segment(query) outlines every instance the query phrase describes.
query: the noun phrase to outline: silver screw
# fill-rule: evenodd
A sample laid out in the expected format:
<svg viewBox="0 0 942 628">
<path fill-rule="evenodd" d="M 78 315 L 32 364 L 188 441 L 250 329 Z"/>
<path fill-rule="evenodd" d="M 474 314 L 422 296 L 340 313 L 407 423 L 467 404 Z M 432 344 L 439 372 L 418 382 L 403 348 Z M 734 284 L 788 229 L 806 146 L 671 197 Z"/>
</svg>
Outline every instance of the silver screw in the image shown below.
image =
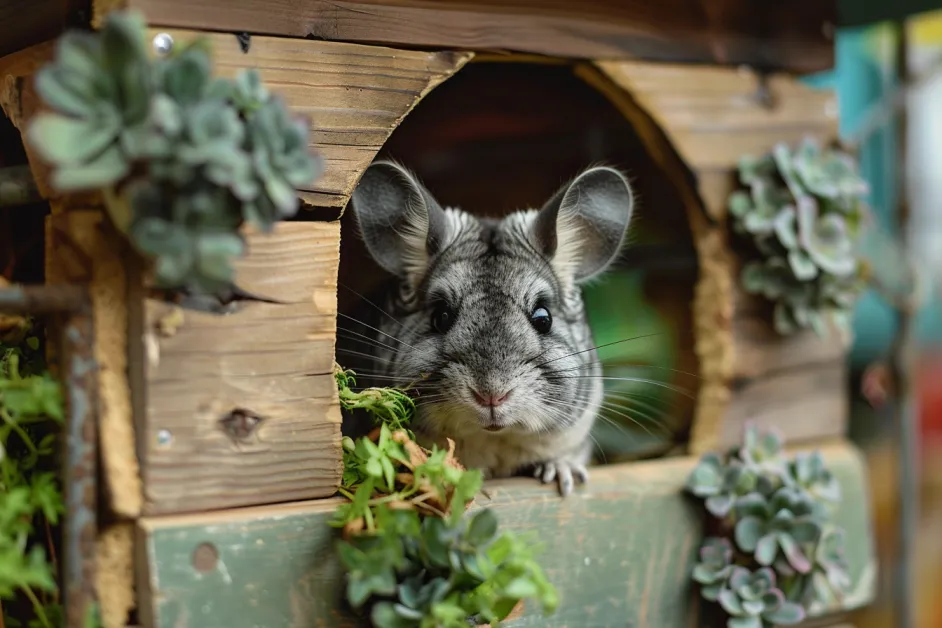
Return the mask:
<svg viewBox="0 0 942 628">
<path fill-rule="evenodd" d="M 163 446 L 167 446 L 171 443 L 173 439 L 172 434 L 169 430 L 165 429 L 158 430 L 157 439 L 158 445 Z"/>
<path fill-rule="evenodd" d="M 158 33 L 153 40 L 153 47 L 156 52 L 161 55 L 166 55 L 172 50 L 174 42 L 172 36 L 167 33 Z"/>
</svg>

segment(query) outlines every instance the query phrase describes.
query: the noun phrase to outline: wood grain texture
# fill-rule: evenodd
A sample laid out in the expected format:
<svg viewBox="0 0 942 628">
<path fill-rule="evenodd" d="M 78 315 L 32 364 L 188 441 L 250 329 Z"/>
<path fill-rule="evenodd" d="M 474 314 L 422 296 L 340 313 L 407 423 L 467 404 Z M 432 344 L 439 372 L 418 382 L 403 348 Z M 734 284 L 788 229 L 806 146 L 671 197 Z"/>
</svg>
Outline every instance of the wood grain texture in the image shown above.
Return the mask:
<svg viewBox="0 0 942 628">
<path fill-rule="evenodd" d="M 526 608 L 523 616 L 506 622 L 508 628 L 528 626 L 598 628 L 629 626 L 641 628 L 681 628 L 695 624 L 696 596 L 689 577 L 704 525 L 697 503 L 680 492 L 695 459 L 682 458 L 595 468 L 591 484 L 563 501 L 550 488 L 525 479 L 489 483 L 493 502 L 482 498 L 479 505 L 493 506 L 504 528 L 531 535 L 544 547 L 540 562 L 561 594 L 561 606 L 555 615 L 544 619 L 535 608 Z M 321 501 L 184 516 L 141 519 L 138 529 L 138 545 L 146 561 L 143 567 L 142 623 L 151 628 L 224 628 L 247 625 L 307 628 L 311 626 L 338 627 L 355 625 L 342 609 L 343 577 L 332 546 L 335 535 L 326 523 L 339 500 Z M 875 573 L 865 466 L 852 446 L 838 443 L 822 448 L 844 491 L 844 502 L 836 519 L 846 530 L 853 590 L 844 608 L 864 606 L 872 596 Z M 219 558 L 201 572 L 194 565 L 194 555 L 200 544 L 210 544 Z"/>
<path fill-rule="evenodd" d="M 140 514 L 142 505 L 140 470 L 135 451 L 135 433 L 128 380 L 128 279 L 125 271 L 129 254 L 123 239 L 112 228 L 103 210 L 94 208 L 64 211 L 57 201 L 52 201 L 53 215 L 49 218 L 46 244 L 47 262 L 46 283 L 80 283 L 88 285 L 94 308 L 95 342 L 95 357 L 99 367 L 99 395 L 102 471 L 108 510 L 121 517 L 132 518 Z"/>
<path fill-rule="evenodd" d="M 243 68 L 256 68 L 269 89 L 281 95 L 292 110 L 310 119 L 312 147 L 326 159 L 326 172 L 316 181 L 300 190 L 305 201 L 315 206 L 344 207 L 361 175 L 390 134 L 422 97 L 464 65 L 473 55 L 466 53 L 410 51 L 373 46 L 255 36 L 247 53 L 243 53 L 235 35 L 177 30 L 150 29 L 150 36 L 166 31 L 179 43 L 197 36 L 206 36 L 212 45 L 216 74 L 230 77 Z M 238 11 L 237 7 L 215 8 L 212 13 L 220 18 Z M 270 14 L 278 11 L 274 6 L 263 9 Z M 255 27 L 245 27 L 249 32 L 259 32 Z"/>
<path fill-rule="evenodd" d="M 743 154 L 763 154 L 779 141 L 795 141 L 807 135 L 829 140 L 837 134 L 837 108 L 834 94 L 826 90 L 814 90 L 787 76 L 770 75 L 764 85 L 771 103 L 767 107 L 755 98 L 762 84 L 757 74 L 745 70 L 672 64 L 604 61 L 597 65 L 630 93 L 664 131 L 677 151 L 696 173 L 734 170 Z M 703 195 L 713 200 L 715 195 Z M 721 203 L 725 210 L 725 197 Z"/>
<path fill-rule="evenodd" d="M 628 3 L 611 0 L 322 0 L 289 1 L 228 0 L 94 0 L 95 21 L 109 10 L 125 7 L 140 9 L 157 25 L 238 32 L 243 31 L 294 37 L 423 47 L 513 51 L 572 58 L 626 58 L 783 68 L 797 72 L 813 72 L 827 69 L 833 66 L 833 44 L 827 25 L 834 23 L 834 3 L 805 0 L 779 5 L 758 5 L 747 0 L 646 0 Z"/>
<path fill-rule="evenodd" d="M 88 24 L 90 17 L 91 0 L 0 0 L 0 57 L 10 54 L 41 42 L 55 38 L 68 26 L 82 26 Z"/>
<path fill-rule="evenodd" d="M 99 532 L 96 547 L 96 581 L 95 586 L 98 599 L 102 628 L 127 628 L 131 611 L 135 608 L 134 569 L 134 555 L 135 523 L 124 521 L 110 526 Z"/>
<path fill-rule="evenodd" d="M 139 335 L 143 381 L 133 387 L 141 422 L 139 443 L 147 513 L 183 512 L 322 497 L 334 494 L 341 474 L 340 415 L 333 372 L 339 230 L 338 222 L 288 222 L 278 224 L 272 234 L 247 233 L 249 252 L 236 268 L 237 285 L 275 303 L 247 301 L 232 314 L 219 315 L 181 309 L 152 299 L 144 303 L 143 324 Z M 235 409 L 261 416 L 262 422 L 242 435 L 232 435 L 219 420 Z"/>
<path fill-rule="evenodd" d="M 731 399 L 716 437 L 720 446 L 740 442 L 745 423 L 752 422 L 764 427 L 774 427 L 780 430 L 789 442 L 814 441 L 825 437 L 843 435 L 846 428 L 849 406 L 846 381 L 847 375 L 843 352 L 837 359 L 818 364 L 809 364 L 775 373 L 743 383 L 732 391 Z"/>
</svg>

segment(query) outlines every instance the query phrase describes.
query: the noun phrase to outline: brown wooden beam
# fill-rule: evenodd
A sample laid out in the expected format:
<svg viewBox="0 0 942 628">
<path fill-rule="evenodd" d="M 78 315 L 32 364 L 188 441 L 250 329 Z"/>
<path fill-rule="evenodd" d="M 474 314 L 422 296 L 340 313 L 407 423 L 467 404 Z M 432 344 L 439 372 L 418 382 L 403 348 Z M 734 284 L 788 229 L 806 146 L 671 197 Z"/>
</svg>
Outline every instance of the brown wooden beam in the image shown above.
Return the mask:
<svg viewBox="0 0 942 628">
<path fill-rule="evenodd" d="M 0 0 L 0 57 L 56 37 L 67 27 L 72 26 L 80 27 L 89 23 L 90 17 L 90 0 Z"/>
<path fill-rule="evenodd" d="M 750 0 L 477 0 L 198 0 L 94 0 L 94 18 L 97 23 L 109 10 L 128 7 L 142 10 L 152 25 L 253 33 L 412 47 L 512 51 L 573 58 L 626 58 L 749 66 L 802 73 L 825 70 L 833 66 L 832 26 L 835 20 L 834 0 L 794 0 L 790 2 L 769 3 Z"/>
</svg>

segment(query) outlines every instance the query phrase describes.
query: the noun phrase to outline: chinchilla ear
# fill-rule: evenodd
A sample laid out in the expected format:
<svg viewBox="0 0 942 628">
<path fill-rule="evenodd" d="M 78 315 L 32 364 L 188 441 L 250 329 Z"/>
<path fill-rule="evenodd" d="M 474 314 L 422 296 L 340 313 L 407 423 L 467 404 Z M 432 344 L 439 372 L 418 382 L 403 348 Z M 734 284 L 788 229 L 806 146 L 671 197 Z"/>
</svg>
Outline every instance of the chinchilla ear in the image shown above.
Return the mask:
<svg viewBox="0 0 942 628">
<path fill-rule="evenodd" d="M 594 167 L 588 169 L 558 191 L 537 214 L 532 226 L 532 238 L 537 248 L 548 258 L 561 278 L 579 283 L 604 272 L 620 251 L 634 208 L 633 194 L 627 178 L 619 171 L 609 167 Z"/>
<path fill-rule="evenodd" d="M 439 251 L 445 238 L 446 223 L 444 211 L 412 173 L 397 163 L 389 161 L 377 161 L 368 167 L 351 197 L 351 204 L 369 253 L 378 264 L 390 273 L 403 278 L 421 276 L 427 267 L 429 259 Z"/>
</svg>

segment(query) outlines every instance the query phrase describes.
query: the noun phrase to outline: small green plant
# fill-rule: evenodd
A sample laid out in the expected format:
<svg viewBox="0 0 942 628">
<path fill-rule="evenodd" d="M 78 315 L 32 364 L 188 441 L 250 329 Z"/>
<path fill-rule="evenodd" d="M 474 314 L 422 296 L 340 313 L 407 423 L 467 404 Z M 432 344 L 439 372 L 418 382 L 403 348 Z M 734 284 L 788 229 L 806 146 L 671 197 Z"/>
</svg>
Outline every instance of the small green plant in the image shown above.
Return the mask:
<svg viewBox="0 0 942 628">
<path fill-rule="evenodd" d="M 774 324 L 778 333 L 787 334 L 806 327 L 824 335 L 829 321 L 844 336 L 849 335 L 851 311 L 866 282 L 867 268 L 860 258 L 857 245 L 863 222 L 863 198 L 869 191 L 850 156 L 837 150 L 823 149 L 813 140 L 807 139 L 794 150 L 785 144 L 778 144 L 771 153 L 759 158 L 745 157 L 740 160 L 739 180 L 746 189 L 733 192 L 728 204 L 735 231 L 752 244 L 753 254 L 742 270 L 741 283 L 746 292 L 762 295 L 775 303 Z"/>
<path fill-rule="evenodd" d="M 378 424 L 369 436 L 354 441 L 348 437 L 343 439 L 344 473 L 340 492 L 351 500 L 338 509 L 332 524 L 343 529 L 344 540 L 339 541 L 338 553 L 347 571 L 346 599 L 354 609 L 368 608 L 372 624 L 378 628 L 466 628 L 470 622 L 487 622 L 496 627 L 523 599 L 536 599 L 546 612 L 552 612 L 558 603 L 556 589 L 548 582 L 536 560 L 533 545 L 514 535 L 499 531 L 496 515 L 486 508 L 469 515 L 465 512 L 482 486 L 481 471 L 464 469 L 455 457 L 452 441 L 447 449 L 425 449 L 417 444 L 407 426 L 415 405 L 401 389 L 376 387 L 354 392 L 354 373 L 337 368 L 335 372 L 342 406 L 347 409 L 361 409 L 371 414 Z"/>
<path fill-rule="evenodd" d="M 23 317 L 0 316 L 0 602 L 23 596 L 32 608 L 33 617 L 27 621 L 5 614 L 0 617 L 6 627 L 21 625 L 30 628 L 55 628 L 62 624 L 57 585 L 57 568 L 53 551 L 52 529 L 58 523 L 64 507 L 55 461 L 57 435 L 63 420 L 63 401 L 59 384 L 45 371 L 37 337 L 33 335 L 31 323 Z"/>
<path fill-rule="evenodd" d="M 813 605 L 830 606 L 846 592 L 850 584 L 844 553 L 844 534 L 831 523 L 832 509 L 840 500 L 840 487 L 818 452 L 802 453 L 789 460 L 783 451 L 781 438 L 774 431 L 762 432 L 750 424 L 746 430 L 743 446 L 733 449 L 722 456 L 712 453 L 704 455 L 687 480 L 687 492 L 705 501 L 706 510 L 713 516 L 713 528 L 723 534 L 708 537 L 701 546 L 699 561 L 692 574 L 705 600 L 719 604 L 729 617 L 728 628 L 761 628 L 778 625 L 793 625 L 803 620 Z"/>
<path fill-rule="evenodd" d="M 144 19 L 136 12 L 110 13 L 100 33 L 68 32 L 58 40 L 55 60 L 36 74 L 36 89 L 50 110 L 33 118 L 26 136 L 39 155 L 52 166 L 51 184 L 62 192 L 102 190 L 115 225 L 130 238 L 137 251 L 153 262 L 154 288 L 213 294 L 232 285 L 234 259 L 244 254 L 245 245 L 240 230 L 245 222 L 268 232 L 276 221 L 294 215 L 299 204 L 296 188 L 311 183 L 322 171 L 322 161 L 308 150 L 308 122 L 291 115 L 283 103 L 265 88 L 254 70 L 243 71 L 233 80 L 213 78 L 209 51 L 204 39 L 175 47 L 169 54 L 155 58 L 149 57 Z"/>
</svg>

